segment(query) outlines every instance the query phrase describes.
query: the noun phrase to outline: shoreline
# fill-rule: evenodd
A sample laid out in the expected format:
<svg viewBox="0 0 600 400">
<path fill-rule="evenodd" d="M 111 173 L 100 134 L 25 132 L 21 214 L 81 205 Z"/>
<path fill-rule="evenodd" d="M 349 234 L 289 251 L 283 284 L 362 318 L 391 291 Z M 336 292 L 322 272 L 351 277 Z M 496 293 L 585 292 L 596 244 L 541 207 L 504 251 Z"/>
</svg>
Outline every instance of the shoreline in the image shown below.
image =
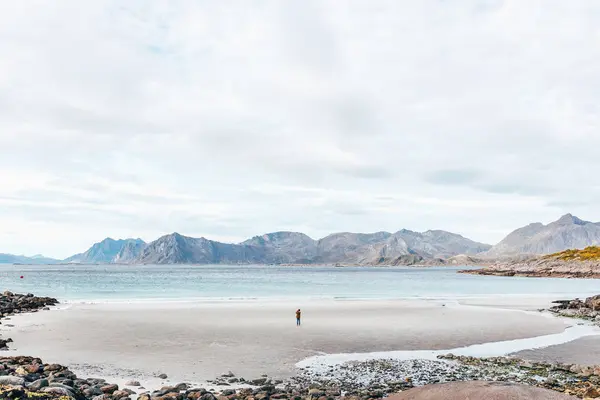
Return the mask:
<svg viewBox="0 0 600 400">
<path fill-rule="evenodd" d="M 117 342 L 99 343 L 101 352 L 92 351 L 82 355 L 83 362 L 75 362 L 71 359 L 74 351 L 64 345 L 77 337 L 63 337 L 75 328 L 61 325 L 75 323 L 79 328 L 78 334 L 87 335 L 81 321 L 110 322 L 105 319 L 116 318 L 117 334 L 124 343 L 128 341 L 127 331 L 135 326 L 134 340 L 128 345 L 137 347 L 144 342 L 143 335 L 148 335 L 147 324 L 156 315 L 148 305 L 99 304 L 80 304 L 60 305 L 52 310 L 38 313 L 14 315 L 9 324 L 0 326 L 3 332 L 8 328 L 15 338 L 16 353 L 27 352 L 42 356 L 43 360 L 70 365 L 72 371 L 80 375 L 99 377 L 129 389 L 122 394 L 148 400 L 155 397 L 145 393 L 151 390 L 158 397 L 163 390 L 174 390 L 192 396 L 191 386 L 207 388 L 215 393 L 224 392 L 234 396 L 253 396 L 263 392 L 270 394 L 282 393 L 280 399 L 290 398 L 294 392 L 303 393 L 315 385 L 342 387 L 355 392 L 361 398 L 370 398 L 438 380 L 500 379 L 505 372 L 489 365 L 484 373 L 467 365 L 473 357 L 494 357 L 493 363 L 516 352 L 559 345 L 600 334 L 598 327 L 534 310 L 551 296 L 536 296 L 537 300 L 515 296 L 511 299 L 469 298 L 464 304 L 457 300 L 450 303 L 438 300 L 362 301 L 317 301 L 321 306 L 318 313 L 309 307 L 311 318 L 323 322 L 333 317 L 335 321 L 323 331 L 326 335 L 337 335 L 329 330 L 342 323 L 339 334 L 347 329 L 355 331 L 352 319 L 345 318 L 348 312 L 362 324 L 384 318 L 386 323 L 377 325 L 372 334 L 380 340 L 389 336 L 393 341 L 374 343 L 374 351 L 346 352 L 319 351 L 315 348 L 293 363 L 294 372 L 279 379 L 278 374 L 268 373 L 270 378 L 258 378 L 258 374 L 268 371 L 255 365 L 250 368 L 254 375 L 244 374 L 257 385 L 250 385 L 236 372 L 236 358 L 232 352 L 220 372 L 207 379 L 189 379 L 169 369 L 173 353 L 158 354 L 152 371 L 137 369 L 133 358 L 142 357 L 146 350 L 142 347 L 132 352 L 116 347 L 125 363 L 120 365 L 100 361 L 103 353 L 111 351 L 111 346 L 119 346 Z M 220 321 L 237 316 L 235 329 L 241 330 L 246 348 L 252 341 L 252 331 L 257 324 L 266 323 L 269 329 L 278 332 L 279 317 L 270 313 L 287 312 L 290 304 L 271 304 L 267 314 L 255 313 L 265 307 L 265 303 L 237 302 L 188 304 L 165 305 L 160 312 L 168 311 L 174 322 L 183 316 L 194 316 L 202 319 L 217 315 Z M 411 338 L 402 331 L 425 323 L 424 332 L 434 328 L 437 342 L 428 342 L 421 331 L 414 332 L 417 342 L 398 341 L 399 337 Z M 377 389 L 377 376 L 399 377 L 411 375 L 411 380 Z M 452 331 L 442 327 L 452 322 L 467 346 L 444 346 L 444 343 L 460 343 L 452 338 Z M 401 314 L 406 326 L 388 332 L 390 318 Z M 341 341 L 348 340 L 349 349 L 357 346 L 356 340 L 367 340 L 364 331 L 357 336 L 339 337 Z M 306 331 L 290 330 L 310 334 L 310 341 L 321 342 L 319 331 L 309 324 Z M 48 336 L 36 336 L 44 342 L 32 347 L 26 342 L 37 334 L 64 328 Z M 494 327 L 478 339 L 472 332 L 495 323 Z M 156 336 L 165 338 L 182 333 L 178 324 L 166 336 L 162 331 Z M 180 358 L 173 361 L 194 369 L 200 366 Z M 140 381 L 144 388 L 124 386 L 131 379 Z M 361 384 L 356 384 L 357 376 L 349 381 L 348 374 L 363 374 Z M 275 346 L 274 337 L 269 337 L 263 350 Z M 215 357 L 205 353 L 207 348 L 200 351 L 207 360 L 217 361 Z M 508 340 L 488 340 L 502 335 L 516 337 Z M 515 332 L 514 326 L 526 325 L 526 331 Z M 86 342 L 93 342 L 97 337 L 83 337 Z M 337 389 L 328 394 L 338 399 Z M 190 350 L 180 348 L 178 357 Z M 176 344 L 187 336 L 174 337 Z M 511 331 L 498 332 L 507 325 Z M 254 355 L 258 358 L 266 356 L 260 352 Z M 295 336 L 293 341 L 302 340 L 302 336 Z M 237 374 L 225 373 L 232 368 Z M 447 353 L 455 353 L 450 361 Z M 142 363 L 150 363 L 151 359 L 143 359 Z M 211 335 L 203 328 L 202 335 Z M 549 329 L 557 332 L 543 334 Z M 158 377 L 165 372 L 169 377 Z M 129 325 L 122 324 L 130 318 Z M 259 336 L 266 332 L 259 329 Z M 401 346 L 409 349 L 396 350 Z M 91 327 L 92 332 L 100 327 Z"/>
<path fill-rule="evenodd" d="M 41 356 L 51 361 L 83 366 L 76 370 L 86 373 L 85 363 L 102 367 L 110 374 L 111 369 L 136 371 L 136 378 L 150 378 L 162 371 L 180 381 L 204 382 L 230 370 L 245 377 L 257 378 L 250 373 L 265 373 L 276 378 L 288 378 L 297 373 L 297 364 L 311 356 L 322 354 L 383 353 L 384 358 L 392 351 L 414 352 L 424 349 L 447 352 L 452 349 L 485 343 L 541 337 L 550 334 L 564 334 L 566 324 L 537 312 L 523 312 L 521 302 L 480 300 L 470 299 L 471 305 L 438 301 L 413 300 L 394 301 L 343 301 L 317 302 L 309 306 L 302 304 L 308 318 L 301 330 L 287 328 L 287 315 L 292 304 L 281 304 L 244 302 L 240 303 L 164 304 L 157 308 L 150 304 L 68 304 L 49 312 L 14 317 L 11 335 L 16 339 L 14 344 L 18 351 Z M 199 373 L 191 374 L 175 364 L 191 365 Z M 504 320 L 520 325 L 518 329 L 508 328 Z M 528 309 L 536 309 L 544 300 L 536 300 Z M 398 327 L 388 325 L 393 319 L 402 323 Z M 123 359 L 131 359 L 131 363 L 123 363 Z M 213 359 L 209 366 L 204 359 Z M 234 321 L 225 324 L 224 319 Z M 216 328 L 219 323 L 226 326 Z"/>
</svg>

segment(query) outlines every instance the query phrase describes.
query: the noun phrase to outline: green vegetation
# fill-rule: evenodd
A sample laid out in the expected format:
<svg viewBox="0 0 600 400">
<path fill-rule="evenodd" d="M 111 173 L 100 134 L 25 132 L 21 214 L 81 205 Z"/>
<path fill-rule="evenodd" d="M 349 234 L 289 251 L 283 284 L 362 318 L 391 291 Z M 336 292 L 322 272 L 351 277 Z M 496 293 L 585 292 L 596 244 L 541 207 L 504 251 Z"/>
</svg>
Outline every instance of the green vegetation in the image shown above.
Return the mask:
<svg viewBox="0 0 600 400">
<path fill-rule="evenodd" d="M 566 250 L 558 253 L 550 254 L 544 258 L 555 258 L 559 260 L 568 261 L 592 261 L 596 260 L 600 261 L 600 246 L 590 246 L 582 250 L 572 249 Z"/>
</svg>

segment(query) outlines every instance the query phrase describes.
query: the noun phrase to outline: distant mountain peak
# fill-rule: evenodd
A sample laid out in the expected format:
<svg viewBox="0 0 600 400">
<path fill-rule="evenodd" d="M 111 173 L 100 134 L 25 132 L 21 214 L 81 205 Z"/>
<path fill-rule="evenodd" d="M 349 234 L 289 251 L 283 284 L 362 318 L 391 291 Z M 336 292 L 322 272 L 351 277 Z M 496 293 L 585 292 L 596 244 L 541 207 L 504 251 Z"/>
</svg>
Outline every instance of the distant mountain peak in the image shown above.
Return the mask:
<svg viewBox="0 0 600 400">
<path fill-rule="evenodd" d="M 505 238 L 484 255 L 493 257 L 512 256 L 522 254 L 537 254 L 541 255 L 559 252 L 569 249 L 580 249 L 590 246 L 600 244 L 600 225 L 585 221 L 569 213 L 567 213 L 555 221 L 546 225 L 539 223 L 534 223 L 518 229 L 512 232 Z"/>
<path fill-rule="evenodd" d="M 567 213 L 557 220 L 556 223 L 561 224 L 567 224 L 584 225 L 588 223 L 590 223 L 589 222 L 582 220 L 575 216 L 569 213 Z"/>
</svg>

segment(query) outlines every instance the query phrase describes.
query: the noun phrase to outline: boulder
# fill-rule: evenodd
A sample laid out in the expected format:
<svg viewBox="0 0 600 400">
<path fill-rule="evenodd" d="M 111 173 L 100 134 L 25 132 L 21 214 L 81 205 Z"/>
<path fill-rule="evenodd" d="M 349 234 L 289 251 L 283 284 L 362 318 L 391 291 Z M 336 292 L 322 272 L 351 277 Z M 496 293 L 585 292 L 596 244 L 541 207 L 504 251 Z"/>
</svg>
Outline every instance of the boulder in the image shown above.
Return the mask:
<svg viewBox="0 0 600 400">
<path fill-rule="evenodd" d="M 167 387 L 162 387 L 162 388 L 158 390 L 153 393 L 153 397 L 156 397 L 163 396 L 170 393 L 178 393 L 181 391 L 177 388 L 172 386 L 165 386 Z"/>
<path fill-rule="evenodd" d="M 118 385 L 114 384 L 109 384 L 111 385 L 106 385 L 101 387 L 100 389 L 103 393 L 108 394 L 112 394 L 118 390 L 119 389 Z"/>
<path fill-rule="evenodd" d="M 249 382 L 251 385 L 258 386 L 264 385 L 267 381 L 267 378 L 262 377 L 264 378 L 255 379 Z"/>
<path fill-rule="evenodd" d="M 74 393 L 70 390 L 63 387 L 46 387 L 41 390 L 41 392 L 60 396 L 65 396 L 72 399 L 75 399 Z"/>
<path fill-rule="evenodd" d="M 583 397 L 586 398 L 593 398 L 591 399 L 599 398 L 600 396 L 600 391 L 597 389 L 593 387 L 589 387 L 583 394 Z"/>
<path fill-rule="evenodd" d="M 585 301 L 585 306 L 595 311 L 600 311 L 600 295 L 596 295 L 588 298 Z"/>
<path fill-rule="evenodd" d="M 125 383 L 125 386 L 137 387 L 141 386 L 140 382 L 138 381 L 133 380 Z"/>
<path fill-rule="evenodd" d="M 49 383 L 47 379 L 38 379 L 27 386 L 28 389 L 34 391 L 40 391 L 42 388 L 50 386 L 49 385 Z"/>
<path fill-rule="evenodd" d="M 0 376 L 0 385 L 25 386 L 25 379 L 21 377 L 11 376 Z"/>
<path fill-rule="evenodd" d="M 94 396 L 92 400 L 112 400 L 112 397 L 110 395 L 106 394 L 101 394 L 103 395 Z"/>
<path fill-rule="evenodd" d="M 101 396 L 103 393 L 100 387 L 94 386 L 88 388 L 83 390 L 84 395 L 88 398 L 97 396 Z"/>
<path fill-rule="evenodd" d="M 125 399 L 125 398 L 129 398 L 130 395 L 131 394 L 126 391 L 122 390 L 117 390 L 112 394 L 112 398 L 116 400 Z"/>
<path fill-rule="evenodd" d="M 216 400 L 215 394 L 208 392 L 204 394 L 200 397 L 200 400 Z"/>
</svg>

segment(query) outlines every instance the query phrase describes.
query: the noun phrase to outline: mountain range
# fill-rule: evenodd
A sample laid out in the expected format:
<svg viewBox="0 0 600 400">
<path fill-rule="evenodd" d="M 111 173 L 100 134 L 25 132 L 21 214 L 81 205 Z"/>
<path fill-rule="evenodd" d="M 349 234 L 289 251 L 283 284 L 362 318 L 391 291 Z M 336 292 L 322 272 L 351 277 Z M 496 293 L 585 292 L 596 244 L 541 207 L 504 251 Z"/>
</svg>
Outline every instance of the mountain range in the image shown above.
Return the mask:
<svg viewBox="0 0 600 400">
<path fill-rule="evenodd" d="M 163 236 L 149 244 L 140 239 L 105 239 L 84 252 L 72 256 L 64 260 L 53 260 L 41 256 L 29 257 L 0 254 L 0 263 L 43 264 L 62 263 L 185 264 L 340 264 L 367 265 L 408 265 L 422 263 L 455 263 L 459 260 L 479 260 L 517 257 L 523 255 L 548 254 L 572 248 L 580 248 L 600 244 L 600 224 L 582 220 L 568 213 L 556 221 L 546 225 L 534 223 L 515 230 L 499 243 L 493 246 L 473 241 L 460 235 L 440 230 L 430 230 L 422 233 L 403 229 L 397 232 L 355 233 L 344 232 L 332 234 L 317 241 L 302 233 L 292 232 L 277 232 L 256 236 L 238 244 L 218 242 L 204 238 L 194 238 L 175 233 Z"/>
</svg>

